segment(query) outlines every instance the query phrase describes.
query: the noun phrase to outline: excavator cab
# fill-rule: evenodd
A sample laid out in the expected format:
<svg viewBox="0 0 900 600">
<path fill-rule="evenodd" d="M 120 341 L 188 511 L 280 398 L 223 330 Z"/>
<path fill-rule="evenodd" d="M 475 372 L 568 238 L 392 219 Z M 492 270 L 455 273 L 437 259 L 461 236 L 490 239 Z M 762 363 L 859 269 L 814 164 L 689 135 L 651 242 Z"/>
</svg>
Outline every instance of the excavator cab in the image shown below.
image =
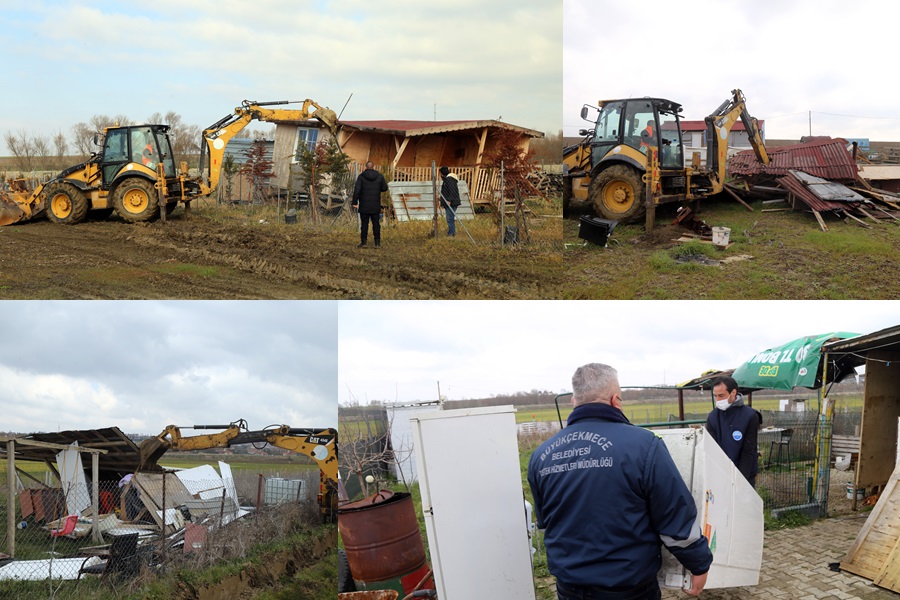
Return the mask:
<svg viewBox="0 0 900 600">
<path fill-rule="evenodd" d="M 594 126 L 594 135 L 590 142 L 593 166 L 599 164 L 618 146 L 624 145 L 634 149 L 646 156 L 651 147 L 657 147 L 659 151 L 660 168 L 683 169 L 683 152 L 680 119 L 681 106 L 671 101 L 653 98 L 642 98 L 602 102 Z M 582 109 L 582 118 L 587 118 L 589 106 Z"/>
<path fill-rule="evenodd" d="M 133 126 L 107 128 L 105 136 L 103 150 L 101 157 L 102 188 L 107 190 L 124 168 L 134 169 L 130 165 L 141 165 L 155 172 L 158 163 L 162 162 L 167 177 L 175 176 L 175 167 L 167 125 L 141 125 Z"/>
</svg>

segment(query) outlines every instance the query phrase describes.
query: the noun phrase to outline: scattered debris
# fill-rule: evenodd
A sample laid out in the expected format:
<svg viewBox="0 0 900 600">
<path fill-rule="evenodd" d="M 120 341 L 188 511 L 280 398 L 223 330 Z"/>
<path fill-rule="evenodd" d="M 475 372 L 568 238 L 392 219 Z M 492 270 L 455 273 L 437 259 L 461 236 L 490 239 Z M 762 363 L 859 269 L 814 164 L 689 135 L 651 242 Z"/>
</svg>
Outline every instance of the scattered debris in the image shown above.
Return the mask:
<svg viewBox="0 0 900 600">
<path fill-rule="evenodd" d="M 747 193 L 771 195 L 780 188 L 787 196 L 763 201 L 764 205 L 779 205 L 761 209 L 764 212 L 778 212 L 790 210 L 805 210 L 812 213 L 823 231 L 829 230 L 821 214 L 828 211 L 839 218 L 853 221 L 867 228 L 883 220 L 900 221 L 900 196 L 888 191 L 875 189 L 861 174 L 846 141 L 840 138 L 810 137 L 799 144 L 771 149 L 769 153 L 770 163 L 764 166 L 751 151 L 740 152 L 732 158 L 729 166 L 732 175 L 745 178 L 748 185 Z M 735 197 L 735 192 L 728 190 Z"/>
<path fill-rule="evenodd" d="M 708 240 L 712 241 L 712 228 L 699 218 L 696 215 L 688 206 L 683 206 L 678 209 L 675 219 L 672 222 L 688 229 L 702 238 Z"/>
</svg>

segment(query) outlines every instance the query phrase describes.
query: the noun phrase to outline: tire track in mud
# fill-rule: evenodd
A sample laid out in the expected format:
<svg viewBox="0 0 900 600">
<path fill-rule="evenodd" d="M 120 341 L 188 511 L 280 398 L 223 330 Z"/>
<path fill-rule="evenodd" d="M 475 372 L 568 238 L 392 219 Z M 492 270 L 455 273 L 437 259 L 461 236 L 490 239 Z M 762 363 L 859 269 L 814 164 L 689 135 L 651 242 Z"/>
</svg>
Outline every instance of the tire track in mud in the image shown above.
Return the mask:
<svg viewBox="0 0 900 600">
<path fill-rule="evenodd" d="M 232 299 L 389 299 L 540 298 L 551 292 L 559 279 L 533 266 L 548 258 L 539 252 L 499 252 L 486 247 L 484 253 L 463 247 L 425 245 L 419 240 L 396 240 L 383 249 L 357 250 L 354 233 L 318 228 L 290 228 L 235 221 L 222 222 L 195 215 L 162 223 L 127 224 L 115 221 L 91 221 L 68 227 L 43 221 L 0 229 L 0 296 L 26 298 L 131 299 L 135 298 Z M 212 267 L 206 272 L 185 266 Z"/>
<path fill-rule="evenodd" d="M 304 290 L 314 290 L 328 297 L 342 297 L 366 299 L 393 298 L 403 296 L 413 299 L 426 299 L 431 296 L 425 294 L 405 293 L 400 290 L 375 283 L 366 284 L 350 279 L 284 265 L 260 256 L 247 257 L 237 253 L 205 248 L 197 249 L 185 247 L 176 243 L 151 237 L 140 237 L 133 240 L 139 244 L 164 249 L 180 255 L 186 255 L 194 262 L 199 256 L 204 262 L 227 266 L 241 271 L 302 285 Z"/>
<path fill-rule="evenodd" d="M 177 231 L 154 229 L 131 236 L 134 243 L 163 250 L 189 260 L 226 266 L 244 272 L 301 286 L 296 292 L 298 297 L 310 297 L 309 290 L 322 297 L 364 299 L 494 298 L 531 298 L 540 296 L 538 291 L 514 280 L 508 283 L 489 276 L 432 268 L 428 265 L 394 264 L 396 260 L 416 260 L 403 251 L 385 252 L 365 249 L 365 255 L 351 254 L 344 242 L 327 236 L 308 234 L 298 241 L 291 235 L 278 235 L 276 231 L 222 230 L 210 231 L 205 227 Z"/>
</svg>

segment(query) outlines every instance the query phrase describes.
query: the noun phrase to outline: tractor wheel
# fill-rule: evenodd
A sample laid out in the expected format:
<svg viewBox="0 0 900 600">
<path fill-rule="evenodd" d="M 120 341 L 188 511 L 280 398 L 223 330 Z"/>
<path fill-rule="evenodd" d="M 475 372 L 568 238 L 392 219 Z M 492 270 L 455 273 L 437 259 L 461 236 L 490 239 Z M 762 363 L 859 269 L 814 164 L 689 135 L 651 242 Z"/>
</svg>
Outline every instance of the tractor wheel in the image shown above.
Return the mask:
<svg viewBox="0 0 900 600">
<path fill-rule="evenodd" d="M 563 176 L 562 203 L 562 210 L 563 218 L 567 218 L 569 215 L 569 208 L 573 193 L 573 182 L 571 178 L 567 176 Z"/>
<path fill-rule="evenodd" d="M 49 185 L 44 192 L 44 204 L 47 216 L 53 222 L 65 224 L 75 224 L 84 220 L 88 212 L 89 202 L 85 193 L 73 185 L 65 182 L 57 182 Z"/>
<path fill-rule="evenodd" d="M 159 208 L 156 189 L 153 182 L 137 177 L 131 177 L 118 185 L 112 195 L 113 205 L 118 215 L 127 221 L 134 222 L 148 221 L 159 215 Z"/>
<path fill-rule="evenodd" d="M 338 593 L 352 592 L 357 591 L 353 580 L 345 550 L 341 549 L 338 549 Z"/>
<path fill-rule="evenodd" d="M 593 179 L 590 186 L 590 199 L 597 213 L 605 219 L 614 220 L 624 223 L 639 221 L 645 215 L 644 196 L 644 185 L 640 175 L 636 170 L 624 165 L 615 165 L 606 169 Z"/>
</svg>

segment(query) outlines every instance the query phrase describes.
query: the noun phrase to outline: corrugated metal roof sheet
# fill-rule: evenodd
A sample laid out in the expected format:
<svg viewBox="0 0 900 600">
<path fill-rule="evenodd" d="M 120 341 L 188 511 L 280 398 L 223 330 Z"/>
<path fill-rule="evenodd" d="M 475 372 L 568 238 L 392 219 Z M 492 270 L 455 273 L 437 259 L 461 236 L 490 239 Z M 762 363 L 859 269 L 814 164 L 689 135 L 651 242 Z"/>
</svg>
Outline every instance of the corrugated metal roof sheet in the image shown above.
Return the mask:
<svg viewBox="0 0 900 600">
<path fill-rule="evenodd" d="M 247 155 L 256 140 L 249 138 L 233 138 L 227 143 L 223 158 L 229 156 L 233 156 L 236 164 L 244 164 L 247 160 Z M 264 158 L 269 161 L 273 161 L 274 151 L 274 141 L 270 140 L 263 140 L 265 148 Z"/>
<path fill-rule="evenodd" d="M 836 210 L 840 211 L 848 209 L 848 203 L 861 202 L 863 198 L 851 190 L 841 185 L 797 171 L 789 171 L 788 174 L 778 180 L 778 184 L 786 189 L 812 209 L 819 212 Z"/>
<path fill-rule="evenodd" d="M 75 442 L 84 447 L 107 450 L 107 452 L 99 456 L 100 471 L 112 471 L 124 473 L 134 472 L 140 465 L 140 454 L 138 446 L 117 427 L 90 430 L 75 430 L 47 433 L 35 433 L 16 437 L 18 438 L 67 446 Z M 16 444 L 16 458 L 37 461 L 53 461 L 59 450 L 45 447 Z M 0 448 L 6 451 L 6 441 L 0 439 Z M 89 460 L 86 465 L 91 465 Z"/>
<path fill-rule="evenodd" d="M 434 215 L 434 193 L 431 181 L 392 181 L 388 185 L 395 214 L 398 222 L 418 220 L 431 220 Z M 474 213 L 470 201 L 468 185 L 465 180 L 459 180 L 458 185 L 461 203 L 454 211 L 459 220 L 474 220 Z M 437 187 L 440 191 L 441 182 L 437 182 Z"/>
<path fill-rule="evenodd" d="M 766 174 L 774 176 L 785 176 L 790 169 L 799 170 L 825 179 L 850 181 L 857 179 L 858 168 L 850 153 L 846 150 L 847 142 L 840 138 L 818 138 L 801 144 L 773 148 L 768 153 L 770 160 L 769 165 L 764 165 L 757 160 L 753 151 L 742 151 L 729 160 L 729 174 L 744 176 Z"/>
</svg>

